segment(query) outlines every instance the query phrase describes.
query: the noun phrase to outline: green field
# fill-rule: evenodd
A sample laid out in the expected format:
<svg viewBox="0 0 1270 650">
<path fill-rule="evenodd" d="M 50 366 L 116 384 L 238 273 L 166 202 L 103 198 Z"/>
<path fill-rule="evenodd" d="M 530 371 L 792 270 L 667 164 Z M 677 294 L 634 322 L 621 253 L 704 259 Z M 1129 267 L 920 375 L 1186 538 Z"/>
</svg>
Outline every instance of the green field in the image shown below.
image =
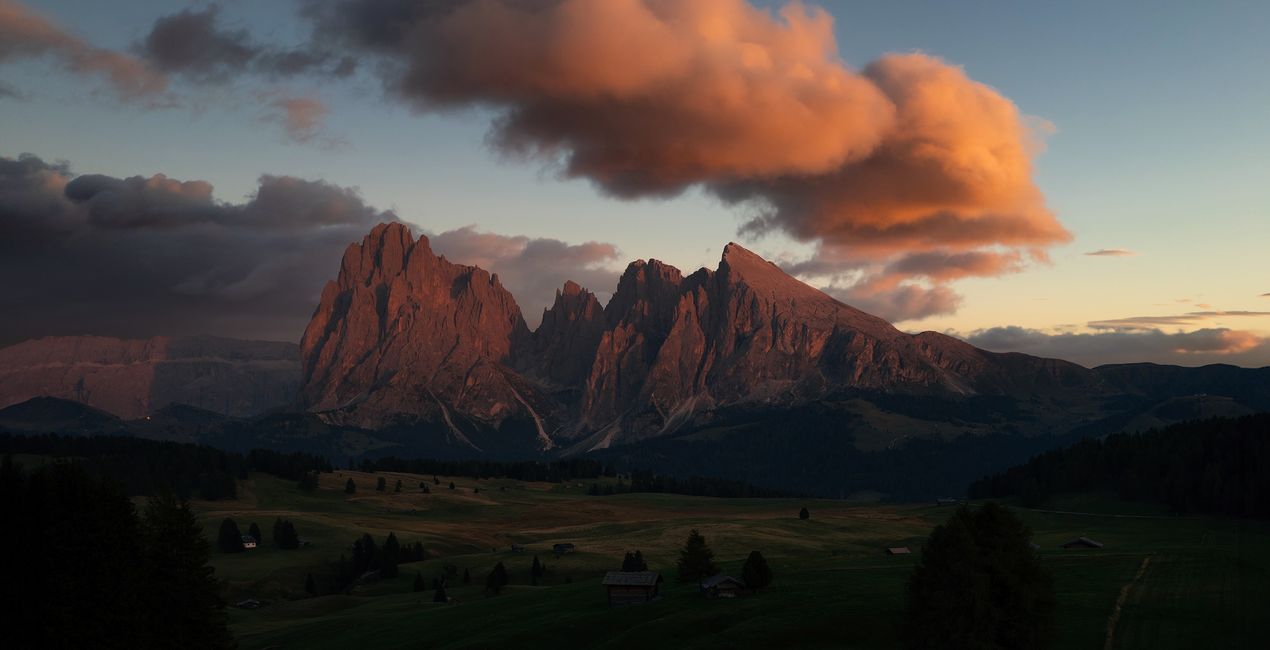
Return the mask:
<svg viewBox="0 0 1270 650">
<path fill-rule="evenodd" d="M 416 488 L 422 477 L 389 473 L 372 475 L 346 471 L 323 475 L 319 491 L 304 495 L 290 483 L 260 473 L 243 483 L 239 501 L 195 503 L 213 541 L 221 518 L 232 515 L 244 531 L 254 521 L 268 535 L 275 516 L 291 519 L 309 547 L 285 552 L 265 542 L 260 549 L 238 554 L 214 553 L 213 563 L 231 602 L 250 597 L 268 602 L 258 610 L 230 609 L 231 627 L 243 648 L 538 648 L 734 647 L 897 648 L 905 583 L 928 531 L 951 511 L 931 505 L 855 505 L 838 501 L 721 499 L 645 494 L 587 496 L 588 482 L 553 484 L 447 477 L 426 496 Z M 1263 522 L 1171 517 L 1156 508 L 1085 495 L 1052 503 L 1051 512 L 1016 510 L 1033 528 L 1043 561 L 1054 574 L 1058 600 L 1058 648 L 1105 648 L 1112 618 L 1111 648 L 1261 648 L 1270 628 L 1270 526 Z M 365 531 L 381 540 L 392 530 L 404 545 L 421 540 L 434 559 L 402 566 L 399 578 L 358 586 L 350 595 L 305 596 L 305 574 L 321 575 Z M 692 527 L 702 531 L 725 570 L 736 574 L 749 551 L 762 550 L 776 575 L 772 589 L 746 599 L 711 601 L 673 580 L 676 553 Z M 619 568 L 624 551 L 637 549 L 668 579 L 663 599 L 648 605 L 610 611 L 599 579 L 605 571 Z M 448 592 L 458 603 L 433 604 L 431 591 L 412 592 L 416 571 L 430 581 L 447 563 L 472 572 L 472 585 L 453 585 Z M 483 594 L 484 575 L 500 560 L 511 572 L 512 585 L 497 597 Z M 1084 534 L 1106 544 L 1101 550 L 1061 551 L 1059 542 Z M 550 571 L 540 587 L 529 586 L 529 568 L 536 554 Z M 574 542 L 579 552 L 556 559 L 549 550 L 554 542 Z M 887 557 L 884 547 L 911 546 L 913 556 Z M 377 476 L 388 478 L 389 493 L 374 491 Z M 342 493 L 349 476 L 359 484 L 355 496 Z M 812 512 L 808 522 L 796 518 L 803 504 Z M 512 542 L 529 547 L 525 555 L 510 552 Z M 406 484 L 401 494 L 390 492 L 398 477 Z"/>
</svg>

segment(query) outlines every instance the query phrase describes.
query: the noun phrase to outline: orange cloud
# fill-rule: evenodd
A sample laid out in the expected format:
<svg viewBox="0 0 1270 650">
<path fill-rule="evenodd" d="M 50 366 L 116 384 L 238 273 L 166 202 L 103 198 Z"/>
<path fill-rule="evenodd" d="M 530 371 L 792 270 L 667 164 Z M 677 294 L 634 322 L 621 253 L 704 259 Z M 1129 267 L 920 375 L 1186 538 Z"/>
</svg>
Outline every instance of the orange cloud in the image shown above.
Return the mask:
<svg viewBox="0 0 1270 650">
<path fill-rule="evenodd" d="M 497 111 L 490 140 L 502 153 L 543 161 L 567 177 L 587 179 L 616 197 L 672 196 L 698 186 L 756 216 L 742 228 L 751 235 L 776 230 L 819 247 L 815 261 L 842 270 L 902 265 L 908 255 L 925 252 L 955 263 L 958 253 L 1013 254 L 1018 262 L 998 266 L 1000 273 L 1018 269 L 1021 251 L 1040 259 L 1045 248 L 1071 239 L 1032 180 L 1032 159 L 1042 148 L 1038 125 L 994 89 L 970 79 L 962 69 L 925 54 L 887 55 L 856 71 L 840 60 L 831 16 L 824 10 L 792 1 L 774 14 L 741 0 L 551 0 L 533 3 L 487 0 L 451 5 L 345 0 L 312 10 L 325 34 L 387 60 L 381 68 L 390 91 L 424 111 L 480 106 Z M 923 269 L 920 275 L 941 282 L 957 276 L 956 266 L 948 272 Z"/>
<path fill-rule="evenodd" d="M 139 59 L 114 51 L 96 47 L 62 29 L 51 21 L 13 0 L 0 0 L 0 62 L 16 58 L 50 56 L 76 75 L 102 77 L 110 83 L 120 98 L 131 100 L 156 98 L 166 90 L 168 80 Z"/>
<path fill-rule="evenodd" d="M 1101 249 L 1084 253 L 1087 256 L 1103 256 L 1118 257 L 1137 256 L 1136 252 L 1131 250 L 1120 248 L 1113 248 L 1109 249 Z"/>
</svg>

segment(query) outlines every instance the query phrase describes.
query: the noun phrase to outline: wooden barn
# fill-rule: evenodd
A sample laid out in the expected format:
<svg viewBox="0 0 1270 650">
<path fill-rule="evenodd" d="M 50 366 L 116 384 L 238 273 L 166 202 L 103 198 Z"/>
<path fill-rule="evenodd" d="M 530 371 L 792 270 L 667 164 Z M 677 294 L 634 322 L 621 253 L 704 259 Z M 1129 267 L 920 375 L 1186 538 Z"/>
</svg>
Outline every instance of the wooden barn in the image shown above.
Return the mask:
<svg viewBox="0 0 1270 650">
<path fill-rule="evenodd" d="M 553 545 L 553 553 L 557 558 L 567 553 L 573 553 L 577 549 L 573 543 L 558 543 Z"/>
<path fill-rule="evenodd" d="M 257 541 L 253 536 L 249 535 L 241 535 L 242 547 L 245 549 L 256 549 L 258 544 Z"/>
<path fill-rule="evenodd" d="M 1098 549 L 1103 548 L 1103 544 L 1087 537 L 1082 536 L 1068 541 L 1062 544 L 1060 548 L 1067 549 L 1081 548 L 1090 549 Z"/>
<path fill-rule="evenodd" d="M 890 547 L 885 550 L 888 555 L 907 555 L 911 554 L 911 550 L 907 547 Z"/>
<path fill-rule="evenodd" d="M 701 591 L 709 598 L 733 598 L 749 594 L 749 589 L 742 580 L 721 574 L 712 577 L 700 583 Z"/>
<path fill-rule="evenodd" d="M 602 582 L 607 591 L 608 602 L 610 607 L 622 607 L 647 603 L 659 598 L 659 588 L 663 580 L 660 574 L 652 571 L 624 572 L 607 572 Z"/>
</svg>

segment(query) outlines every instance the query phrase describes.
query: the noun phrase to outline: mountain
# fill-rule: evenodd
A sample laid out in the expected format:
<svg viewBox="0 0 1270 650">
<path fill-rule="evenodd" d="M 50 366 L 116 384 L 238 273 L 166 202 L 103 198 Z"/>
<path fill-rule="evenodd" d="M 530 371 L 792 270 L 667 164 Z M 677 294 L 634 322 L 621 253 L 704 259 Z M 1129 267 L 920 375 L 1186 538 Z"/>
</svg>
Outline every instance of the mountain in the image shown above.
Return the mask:
<svg viewBox="0 0 1270 650">
<path fill-rule="evenodd" d="M 607 306 L 574 282 L 564 284 L 535 332 L 527 329 L 516 301 L 493 274 L 435 255 L 426 237 L 415 239 L 403 224 L 382 224 L 346 250 L 336 280 L 329 282 L 301 343 L 303 405 L 330 423 L 368 428 L 419 426 L 472 451 L 553 449 L 579 452 L 699 429 L 745 410 L 785 408 L 851 395 L 906 395 L 955 400 L 990 396 L 1029 401 L 1031 413 L 1065 413 L 1107 390 L 1108 384 L 1096 372 L 1062 361 L 984 351 L 933 331 L 913 336 L 808 286 L 738 244 L 728 244 L 716 270 L 701 269 L 688 275 L 655 259 L 630 263 Z"/>
<path fill-rule="evenodd" d="M 35 397 L 0 409 L 0 430 L 39 433 L 56 431 L 68 434 L 92 434 L 105 433 L 124 428 L 124 423 L 120 418 L 104 411 L 75 401 L 52 397 Z"/>
<path fill-rule="evenodd" d="M 79 402 L 127 419 L 141 418 L 169 404 L 182 403 L 225 414 L 243 416 L 293 404 L 299 382 L 299 361 L 297 345 L 286 343 L 238 340 L 208 336 L 175 338 L 161 337 L 137 340 L 90 336 L 74 336 L 34 339 L 0 349 L 0 408 L 41 396 L 58 397 Z"/>
<path fill-rule="evenodd" d="M 444 426 L 443 434 L 455 445 L 483 452 L 488 440 L 503 448 L 548 449 L 553 446 L 538 410 L 552 405 L 535 384 L 512 370 L 518 354 L 529 354 L 534 340 L 514 299 L 495 276 L 477 267 L 455 264 L 433 253 L 425 236 L 415 240 L 404 225 L 393 223 L 376 226 L 360 243 L 348 246 L 336 280 L 328 283 L 301 341 L 303 404 L 310 410 L 323 412 L 327 420 L 377 429 L 406 421 L 425 422 Z"/>
</svg>

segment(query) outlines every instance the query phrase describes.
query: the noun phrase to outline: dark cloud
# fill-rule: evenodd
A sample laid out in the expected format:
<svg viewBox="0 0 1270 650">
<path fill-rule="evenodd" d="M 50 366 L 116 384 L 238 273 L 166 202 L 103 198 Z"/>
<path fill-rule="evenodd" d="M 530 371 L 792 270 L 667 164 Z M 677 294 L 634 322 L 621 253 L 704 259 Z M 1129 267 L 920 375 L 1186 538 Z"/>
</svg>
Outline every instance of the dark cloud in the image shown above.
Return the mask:
<svg viewBox="0 0 1270 650">
<path fill-rule="evenodd" d="M 1194 311 L 1181 314 L 1154 316 L 1142 316 L 1092 321 L 1087 324 L 1089 328 L 1111 330 L 1133 330 L 1175 326 L 1193 326 L 1206 323 L 1215 319 L 1229 318 L 1262 317 L 1270 316 L 1270 312 L 1262 311 L 1232 310 L 1212 310 L 1208 311 Z"/>
<path fill-rule="evenodd" d="M 208 82 L 224 82 L 246 74 L 258 74 L 275 78 L 311 74 L 345 77 L 354 71 L 357 62 L 352 57 L 340 56 L 311 44 L 288 49 L 271 47 L 256 42 L 247 29 L 225 27 L 221 24 L 219 7 L 213 4 L 202 10 L 188 9 L 158 18 L 147 35 L 136 47 L 139 54 L 158 68 L 173 74 L 180 74 L 197 81 Z"/>
<path fill-rule="evenodd" d="M 972 344 L 990 350 L 1002 352 L 1021 352 L 1039 356 L 1065 359 L 1090 367 L 1104 364 L 1141 362 L 1146 360 L 1192 366 L 1213 363 L 1226 363 L 1249 366 L 1270 366 L 1270 340 L 1250 332 L 1221 328 L 1208 328 L 1185 332 L 1168 333 L 1157 329 L 1129 331 L 1106 331 L 1090 333 L 1052 333 L 1015 326 L 976 330 L 965 338 Z"/>
<path fill-rule="evenodd" d="M 1101 249 L 1084 253 L 1087 256 L 1097 256 L 1118 257 L 1137 256 L 1136 252 L 1131 250 L 1120 248 L 1113 248 L 1109 249 Z"/>
<path fill-rule="evenodd" d="M 852 306 L 895 323 L 904 321 L 919 320 L 933 316 L 954 314 L 960 306 L 961 296 L 946 286 L 938 285 L 930 287 L 913 284 L 905 284 L 883 289 L 866 283 L 845 288 L 833 286 L 822 287 L 823 291 Z"/>
<path fill-rule="evenodd" d="M 162 176 L 118 178 L 99 175 L 74 175 L 68 167 L 25 154 L 17 159 L 0 158 L 0 276 L 5 278 L 5 291 L 0 293 L 0 344 L 42 335 L 85 333 L 122 336 L 205 333 L 286 340 L 298 339 L 325 282 L 335 273 L 344 248 L 378 222 L 396 218 L 366 205 L 355 191 L 323 182 L 280 176 L 261 176 L 256 194 L 240 204 L 215 201 L 210 184 L 200 181 L 180 181 Z"/>
<path fill-rule="evenodd" d="M 25 58 L 49 57 L 71 73 L 84 77 L 101 79 L 108 82 L 119 99 L 155 104 L 166 103 L 161 99 L 167 88 L 167 79 L 162 73 L 151 68 L 146 62 L 122 53 L 97 47 L 63 29 L 47 18 L 13 0 L 0 0 L 0 63 Z"/>
<path fill-rule="evenodd" d="M 524 236 L 509 236 L 480 231 L 473 225 L 429 236 L 433 250 L 456 262 L 475 265 L 498 274 L 502 283 L 515 295 L 529 327 L 536 328 L 541 319 L 542 311 L 553 303 L 555 293 L 567 281 L 572 280 L 592 291 L 604 304 L 616 286 L 622 269 L 618 267 L 620 252 L 614 244 L 593 241 L 580 244 L 570 244 L 553 238 L 532 238 Z"/>
</svg>

